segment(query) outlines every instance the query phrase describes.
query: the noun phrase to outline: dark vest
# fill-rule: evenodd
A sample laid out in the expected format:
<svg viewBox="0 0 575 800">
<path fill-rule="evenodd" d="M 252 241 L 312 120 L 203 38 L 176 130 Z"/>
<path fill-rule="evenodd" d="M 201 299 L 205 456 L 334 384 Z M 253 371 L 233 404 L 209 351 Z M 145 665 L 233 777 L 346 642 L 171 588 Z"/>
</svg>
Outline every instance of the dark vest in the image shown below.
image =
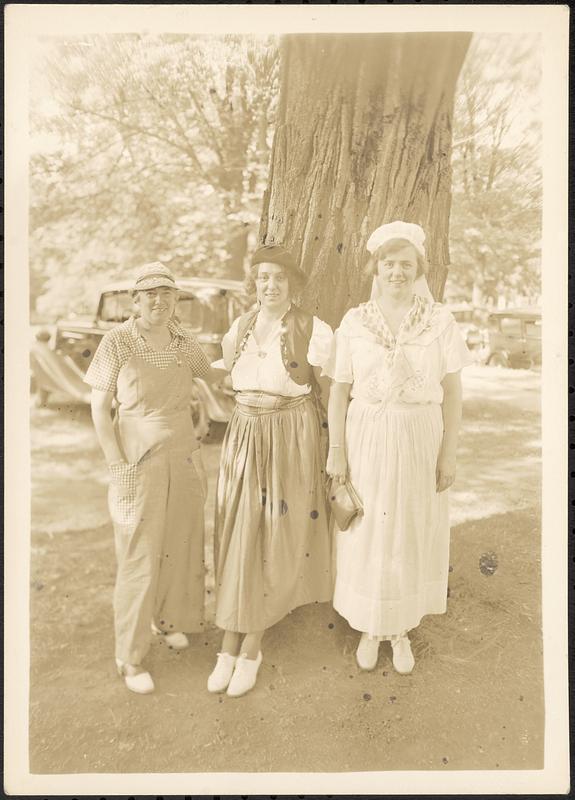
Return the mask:
<svg viewBox="0 0 575 800">
<path fill-rule="evenodd" d="M 304 385 L 308 384 L 315 388 L 315 384 L 312 366 L 307 362 L 307 354 L 313 328 L 313 316 L 292 305 L 283 317 L 284 331 L 281 335 L 281 347 L 282 359 L 286 370 L 293 381 L 299 385 Z M 240 317 L 232 366 L 236 363 L 246 345 L 247 339 L 256 322 L 258 310 L 248 312 Z"/>
</svg>

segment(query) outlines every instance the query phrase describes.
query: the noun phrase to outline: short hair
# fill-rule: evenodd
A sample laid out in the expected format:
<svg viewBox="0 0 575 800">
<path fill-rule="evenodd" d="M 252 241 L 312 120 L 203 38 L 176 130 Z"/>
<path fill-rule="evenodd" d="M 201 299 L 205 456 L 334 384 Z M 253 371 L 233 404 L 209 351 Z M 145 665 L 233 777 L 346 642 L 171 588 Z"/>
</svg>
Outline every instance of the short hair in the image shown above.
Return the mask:
<svg viewBox="0 0 575 800">
<path fill-rule="evenodd" d="M 294 269 L 285 264 L 278 264 L 284 271 L 288 279 L 288 286 L 290 298 L 299 295 L 303 291 L 306 281 L 300 270 L 296 268 Z M 256 295 L 256 286 L 255 281 L 262 263 L 267 263 L 269 262 L 261 262 L 249 266 L 244 283 L 246 293 L 251 296 Z M 269 263 L 276 263 L 271 260 Z"/>
<path fill-rule="evenodd" d="M 378 271 L 378 262 L 387 255 L 396 251 L 408 245 L 412 247 L 416 255 L 417 265 L 417 272 L 416 277 L 427 274 L 429 267 L 428 263 L 425 258 L 409 240 L 400 238 L 394 238 L 383 243 L 371 256 L 366 265 L 366 272 L 372 276 L 376 275 Z"/>
</svg>

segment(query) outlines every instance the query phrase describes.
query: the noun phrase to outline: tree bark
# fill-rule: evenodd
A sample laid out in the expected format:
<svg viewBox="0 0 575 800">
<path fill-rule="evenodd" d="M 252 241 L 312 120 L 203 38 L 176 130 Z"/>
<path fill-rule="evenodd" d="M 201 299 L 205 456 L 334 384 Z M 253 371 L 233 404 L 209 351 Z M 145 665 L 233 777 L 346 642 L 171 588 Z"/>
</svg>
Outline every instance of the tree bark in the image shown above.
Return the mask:
<svg viewBox="0 0 575 800">
<path fill-rule="evenodd" d="M 264 201 L 259 238 L 263 243 L 282 242 L 291 248 L 309 278 L 302 300 L 304 307 L 336 326 L 346 310 L 368 298 L 371 281 L 364 268 L 369 256 L 364 246 L 369 235 L 378 225 L 398 219 L 422 224 L 427 236 L 427 254 L 430 265 L 429 284 L 435 297 L 441 299 L 449 264 L 448 236 L 451 184 L 451 124 L 455 83 L 471 37 L 470 33 L 427 33 L 423 34 L 293 35 L 282 37 L 278 121 L 272 149 L 270 174 Z"/>
</svg>

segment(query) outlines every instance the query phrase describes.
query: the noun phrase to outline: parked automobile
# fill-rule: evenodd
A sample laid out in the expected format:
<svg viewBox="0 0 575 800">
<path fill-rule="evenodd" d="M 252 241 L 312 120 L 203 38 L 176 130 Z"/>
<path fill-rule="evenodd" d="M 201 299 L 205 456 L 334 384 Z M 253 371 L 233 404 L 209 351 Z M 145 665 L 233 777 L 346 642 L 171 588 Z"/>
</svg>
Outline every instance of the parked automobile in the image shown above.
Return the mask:
<svg viewBox="0 0 575 800">
<path fill-rule="evenodd" d="M 31 363 L 33 382 L 38 404 L 44 404 L 52 392 L 62 392 L 77 400 L 89 402 L 90 388 L 82 379 L 104 334 L 116 325 L 128 319 L 133 311 L 132 284 L 128 281 L 120 281 L 106 286 L 101 293 L 94 316 L 73 318 L 58 321 L 51 330 L 44 328 L 38 331 L 31 350 Z M 179 280 L 180 289 L 176 314 L 181 324 L 196 335 L 211 362 L 222 358 L 221 339 L 235 318 L 245 311 L 251 303 L 246 299 L 242 282 L 215 278 L 192 278 Z M 192 407 L 194 422 L 200 435 L 206 433 L 209 421 L 228 422 L 233 408 L 233 393 L 229 380 L 211 386 L 201 379 L 195 379 L 196 391 Z"/>
<path fill-rule="evenodd" d="M 486 324 L 488 316 L 488 312 L 481 308 L 465 302 L 448 304 L 447 306 L 455 318 L 466 343 L 469 349 L 474 350 L 484 347 L 487 342 Z"/>
<path fill-rule="evenodd" d="M 512 308 L 493 312 L 489 315 L 488 324 L 488 350 L 486 358 L 486 363 L 493 366 L 499 366 L 528 369 L 541 363 L 541 312 L 539 308 L 534 307 Z"/>
</svg>

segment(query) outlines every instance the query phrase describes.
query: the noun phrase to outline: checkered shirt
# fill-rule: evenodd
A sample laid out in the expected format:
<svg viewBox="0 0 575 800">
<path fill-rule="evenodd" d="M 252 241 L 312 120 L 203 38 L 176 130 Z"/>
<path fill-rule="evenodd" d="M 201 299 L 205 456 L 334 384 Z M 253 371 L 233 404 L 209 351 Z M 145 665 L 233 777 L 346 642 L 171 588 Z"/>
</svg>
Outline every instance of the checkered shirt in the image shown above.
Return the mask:
<svg viewBox="0 0 575 800">
<path fill-rule="evenodd" d="M 205 377 L 209 371 L 210 364 L 196 337 L 174 321 L 167 323 L 172 337 L 170 345 L 163 351 L 154 351 L 139 333 L 135 318 L 131 318 L 105 334 L 86 373 L 84 380 L 95 389 L 115 392 L 119 372 L 132 355 L 137 355 L 147 362 L 161 369 L 167 368 L 183 356 L 194 377 Z"/>
</svg>

